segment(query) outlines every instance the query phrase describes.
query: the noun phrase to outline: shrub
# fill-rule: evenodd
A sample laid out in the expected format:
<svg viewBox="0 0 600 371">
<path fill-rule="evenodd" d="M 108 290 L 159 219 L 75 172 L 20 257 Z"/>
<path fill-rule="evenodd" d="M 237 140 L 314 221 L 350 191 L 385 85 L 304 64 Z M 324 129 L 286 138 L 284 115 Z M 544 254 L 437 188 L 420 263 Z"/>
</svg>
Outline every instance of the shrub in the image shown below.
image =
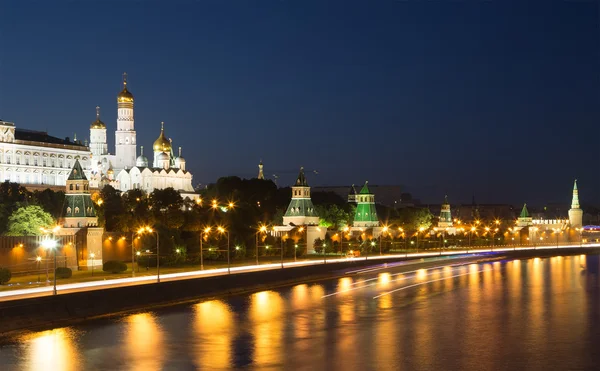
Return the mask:
<svg viewBox="0 0 600 371">
<path fill-rule="evenodd" d="M 60 279 L 64 279 L 71 278 L 72 276 L 72 271 L 70 268 L 64 267 L 57 267 L 55 271 L 56 277 Z"/>
<path fill-rule="evenodd" d="M 123 272 L 127 270 L 127 266 L 124 262 L 120 261 L 108 261 L 103 264 L 103 271 L 113 273 L 119 273 Z"/>
<path fill-rule="evenodd" d="M 0 268 L 0 285 L 2 285 L 8 283 L 11 279 L 12 276 L 10 270 L 7 268 Z"/>
</svg>

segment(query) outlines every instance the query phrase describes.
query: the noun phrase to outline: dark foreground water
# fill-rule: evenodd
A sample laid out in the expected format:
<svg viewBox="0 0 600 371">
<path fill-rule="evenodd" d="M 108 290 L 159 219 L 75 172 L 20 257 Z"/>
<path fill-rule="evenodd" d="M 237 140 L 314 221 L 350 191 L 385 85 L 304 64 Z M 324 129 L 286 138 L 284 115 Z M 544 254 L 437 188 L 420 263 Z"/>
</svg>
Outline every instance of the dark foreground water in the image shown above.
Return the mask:
<svg viewBox="0 0 600 371">
<path fill-rule="evenodd" d="M 519 370 L 591 370 L 600 368 L 600 291 L 598 283 L 599 256 L 574 256 L 489 263 L 421 270 L 413 273 L 398 274 L 395 267 L 354 274 L 343 279 L 197 303 L 155 312 L 148 312 L 47 331 L 30 333 L 4 340 L 0 352 L 0 370 L 214 370 L 240 368 L 263 370 Z"/>
</svg>

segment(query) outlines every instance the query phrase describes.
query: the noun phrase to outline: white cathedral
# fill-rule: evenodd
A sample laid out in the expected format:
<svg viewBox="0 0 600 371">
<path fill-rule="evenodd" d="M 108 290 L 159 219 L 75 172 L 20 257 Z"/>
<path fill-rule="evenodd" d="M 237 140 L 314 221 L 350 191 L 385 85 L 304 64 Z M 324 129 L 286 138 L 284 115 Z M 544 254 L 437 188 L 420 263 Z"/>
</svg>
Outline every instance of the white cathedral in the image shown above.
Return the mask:
<svg viewBox="0 0 600 371">
<path fill-rule="evenodd" d="M 183 198 L 197 199 L 199 195 L 195 193 L 192 184 L 192 174 L 186 170 L 186 160 L 181 156 L 181 146 L 176 157 L 173 151 L 172 141 L 165 136 L 164 123 L 161 123 L 160 133 L 153 145 L 153 160 L 151 164 L 143 152 L 143 146 L 140 147 L 140 155 L 137 157 L 137 148 L 136 133 L 134 125 L 134 96 L 127 88 L 126 74 L 124 74 L 123 83 L 123 89 L 117 96 L 118 111 L 117 124 L 117 129 L 115 133 L 115 153 L 109 155 L 108 151 L 106 126 L 100 119 L 99 107 L 97 107 L 96 120 L 90 125 L 90 135 L 91 167 L 90 186 L 100 188 L 108 184 L 123 192 L 133 189 L 141 189 L 150 194 L 155 189 L 162 189 L 171 187 L 180 192 Z"/>
</svg>

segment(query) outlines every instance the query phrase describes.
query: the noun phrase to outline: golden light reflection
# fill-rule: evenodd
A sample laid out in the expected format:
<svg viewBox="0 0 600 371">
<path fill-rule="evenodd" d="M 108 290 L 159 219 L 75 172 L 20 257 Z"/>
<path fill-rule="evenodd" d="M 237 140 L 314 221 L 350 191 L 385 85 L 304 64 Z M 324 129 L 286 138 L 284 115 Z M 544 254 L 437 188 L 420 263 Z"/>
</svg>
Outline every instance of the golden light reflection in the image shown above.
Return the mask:
<svg viewBox="0 0 600 371">
<path fill-rule="evenodd" d="M 294 309 L 299 309 L 307 307 L 309 303 L 308 291 L 308 287 L 306 284 L 303 284 L 292 287 L 292 298 L 291 302 Z"/>
<path fill-rule="evenodd" d="M 393 295 L 384 295 L 378 299 L 378 307 L 381 309 L 388 309 L 392 308 L 392 299 Z"/>
<path fill-rule="evenodd" d="M 76 335 L 75 331 L 64 328 L 45 331 L 24 337 L 22 340 L 28 344 L 26 352 L 27 365 L 24 369 L 33 370 L 58 370 L 65 371 L 82 369 L 78 351 L 75 346 L 74 338 Z"/>
<path fill-rule="evenodd" d="M 129 316 L 125 319 L 127 324 L 125 342 L 126 353 L 131 359 L 132 370 L 152 370 L 161 369 L 167 352 L 163 340 L 163 332 L 154 315 L 150 313 L 141 313 Z M 157 353 L 157 349 L 162 350 Z"/>
<path fill-rule="evenodd" d="M 274 291 L 264 291 L 251 295 L 250 314 L 255 342 L 254 353 L 255 363 L 258 368 L 270 367 L 273 365 L 280 364 L 285 353 L 282 348 L 283 326 L 283 320 L 282 315 L 285 311 L 284 302 L 279 293 Z"/>
<path fill-rule="evenodd" d="M 384 273 L 379 274 L 378 278 L 379 286 L 384 287 L 388 286 L 391 280 L 391 276 L 390 273 L 386 272 Z"/>
<path fill-rule="evenodd" d="M 427 275 L 427 270 L 425 269 L 419 269 L 416 273 L 416 277 L 421 280 L 425 279 Z"/>
<path fill-rule="evenodd" d="M 340 279 L 339 278 L 338 287 L 338 291 L 345 291 L 351 288 L 353 283 L 352 278 L 348 277 L 344 277 Z"/>
<path fill-rule="evenodd" d="M 194 318 L 194 331 L 196 339 L 196 364 L 199 369 L 226 369 L 231 367 L 231 350 L 230 346 L 233 334 L 234 325 L 234 320 L 232 312 L 226 304 L 217 300 L 214 300 L 200 303 L 194 306 L 195 315 Z"/>
</svg>

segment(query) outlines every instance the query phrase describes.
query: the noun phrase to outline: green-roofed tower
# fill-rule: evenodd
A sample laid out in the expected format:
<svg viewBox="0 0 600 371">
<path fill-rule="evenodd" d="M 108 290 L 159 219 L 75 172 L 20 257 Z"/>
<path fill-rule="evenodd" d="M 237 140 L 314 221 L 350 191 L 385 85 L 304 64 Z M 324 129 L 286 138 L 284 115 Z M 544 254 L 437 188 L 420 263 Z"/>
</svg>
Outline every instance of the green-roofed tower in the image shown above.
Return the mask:
<svg viewBox="0 0 600 371">
<path fill-rule="evenodd" d="M 438 228 L 449 228 L 453 226 L 453 224 L 450 205 L 448 201 L 447 195 L 446 194 L 444 202 L 441 206 L 441 209 L 438 224 Z"/>
<path fill-rule="evenodd" d="M 529 213 L 526 204 L 526 202 L 523 207 L 520 215 L 518 218 L 517 222 L 517 226 L 521 227 L 525 227 L 531 225 L 532 225 L 532 218 Z"/>
<path fill-rule="evenodd" d="M 290 225 L 319 225 L 319 219 L 311 199 L 309 187 L 305 176 L 303 167 L 301 167 L 300 172 L 296 181 L 292 188 L 292 199 L 283 218 L 283 224 L 287 226 Z"/>
<path fill-rule="evenodd" d="M 360 192 L 356 195 L 355 199 L 357 204 L 355 215 L 353 223 L 353 227 L 379 227 L 379 221 L 376 210 L 374 198 L 374 194 L 371 193 L 368 188 L 368 181 L 366 181 Z"/>
<path fill-rule="evenodd" d="M 577 184 L 577 180 L 575 179 L 573 188 L 572 203 L 571 208 L 568 212 L 570 225 L 571 227 L 578 228 L 582 227 L 582 222 L 583 212 L 580 206 L 579 201 Z"/>
<path fill-rule="evenodd" d="M 89 183 L 78 160 L 76 160 L 69 176 L 66 182 L 66 190 L 65 199 L 62 212 L 62 223 L 65 228 L 80 228 L 88 226 L 98 226 L 97 217 L 90 193 L 89 187 Z"/>
</svg>

